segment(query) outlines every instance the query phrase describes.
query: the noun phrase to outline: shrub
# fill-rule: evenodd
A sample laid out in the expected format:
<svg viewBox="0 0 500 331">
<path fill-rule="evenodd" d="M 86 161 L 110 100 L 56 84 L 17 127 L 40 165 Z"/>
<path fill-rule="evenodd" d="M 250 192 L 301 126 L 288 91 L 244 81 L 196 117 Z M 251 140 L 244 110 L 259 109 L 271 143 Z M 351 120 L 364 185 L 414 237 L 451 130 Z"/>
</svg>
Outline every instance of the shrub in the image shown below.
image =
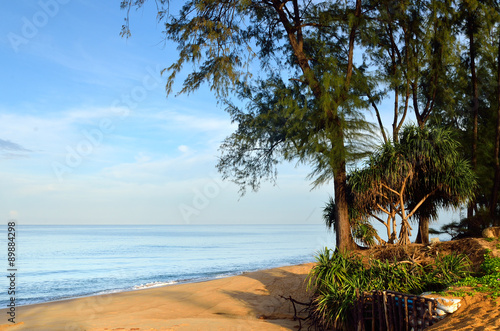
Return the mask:
<svg viewBox="0 0 500 331">
<path fill-rule="evenodd" d="M 308 278 L 310 288 L 315 286 L 315 293 L 313 301 L 314 307 L 314 321 L 320 321 L 321 327 L 342 330 L 349 330 L 348 326 L 353 324 L 352 307 L 356 300 L 356 290 L 369 292 L 375 290 L 388 290 L 406 293 L 418 294 L 429 289 L 436 290 L 442 290 L 454 282 L 469 276 L 471 263 L 465 255 L 454 254 L 445 256 L 438 256 L 434 263 L 424 267 L 419 264 L 408 261 L 384 261 L 371 259 L 367 266 L 363 265 L 361 257 L 352 253 L 338 253 L 326 248 L 315 257 L 318 263 L 311 271 Z"/>
<path fill-rule="evenodd" d="M 481 266 L 481 272 L 475 277 L 470 276 L 453 285 L 456 286 L 466 286 L 474 288 L 466 294 L 472 294 L 475 292 L 480 292 L 487 293 L 493 298 L 500 297 L 500 258 L 491 257 L 490 252 L 487 252 L 484 256 L 484 261 Z"/>
</svg>

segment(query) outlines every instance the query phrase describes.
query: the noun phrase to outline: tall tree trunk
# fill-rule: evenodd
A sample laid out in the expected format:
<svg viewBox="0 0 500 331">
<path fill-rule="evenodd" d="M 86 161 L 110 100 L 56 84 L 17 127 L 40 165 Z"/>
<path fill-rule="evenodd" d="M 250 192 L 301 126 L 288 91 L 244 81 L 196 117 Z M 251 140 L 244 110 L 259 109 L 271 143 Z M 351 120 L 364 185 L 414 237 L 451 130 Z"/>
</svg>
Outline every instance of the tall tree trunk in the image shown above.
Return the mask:
<svg viewBox="0 0 500 331">
<path fill-rule="evenodd" d="M 500 154 L 499 156 L 500 148 L 500 34 L 499 36 L 498 54 L 497 63 L 497 114 L 496 133 L 495 137 L 494 158 L 495 165 L 494 186 L 492 192 L 491 200 L 490 205 L 490 216 L 494 219 L 495 217 L 499 217 L 499 215 L 496 215 L 496 206 L 498 202 L 498 194 L 500 187 Z M 500 226 L 500 218 L 496 218 L 496 225 Z"/>
<path fill-rule="evenodd" d="M 415 243 L 429 244 L 429 218 L 427 217 L 420 217 L 418 231 Z"/>
<path fill-rule="evenodd" d="M 469 33 L 470 61 L 471 77 L 472 81 L 473 107 L 472 106 L 473 126 L 472 155 L 472 166 L 475 173 L 477 170 L 477 152 L 478 130 L 478 118 L 479 106 L 478 85 L 476 73 L 475 58 L 476 60 L 476 46 L 474 38 L 474 30 L 472 26 L 474 23 L 472 22 L 473 18 L 469 18 Z M 475 201 L 471 201 L 469 204 L 467 217 L 472 217 L 475 206 Z"/>
<path fill-rule="evenodd" d="M 349 219 L 348 210 L 346 183 L 346 176 L 345 161 L 342 166 L 334 175 L 334 179 L 335 201 L 337 217 L 336 218 L 337 222 L 335 224 L 336 242 L 337 250 L 342 251 L 349 251 L 356 250 L 357 246 L 352 237 Z"/>
<path fill-rule="evenodd" d="M 335 198 L 337 218 L 336 227 L 336 242 L 337 250 L 341 251 L 354 250 L 358 248 L 352 237 L 351 228 L 349 218 L 347 198 L 347 190 L 346 157 L 344 149 L 344 128 L 338 115 L 336 113 L 334 119 L 335 141 L 332 143 L 338 146 L 336 148 L 339 154 L 333 158 L 337 158 L 331 166 L 334 172 Z M 356 0 L 356 4 L 354 12 L 355 18 L 350 29 L 349 39 L 347 67 L 343 90 L 337 103 L 343 103 L 347 98 L 350 87 L 354 64 L 354 57 L 355 39 L 361 16 L 361 0 Z"/>
</svg>

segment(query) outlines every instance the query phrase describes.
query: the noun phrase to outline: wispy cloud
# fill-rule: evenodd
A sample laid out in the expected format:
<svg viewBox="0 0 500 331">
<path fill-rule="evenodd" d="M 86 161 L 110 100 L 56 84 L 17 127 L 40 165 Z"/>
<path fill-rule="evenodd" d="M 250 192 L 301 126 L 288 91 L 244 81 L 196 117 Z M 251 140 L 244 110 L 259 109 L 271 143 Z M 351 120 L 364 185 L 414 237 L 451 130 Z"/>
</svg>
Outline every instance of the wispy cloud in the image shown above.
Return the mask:
<svg viewBox="0 0 500 331">
<path fill-rule="evenodd" d="M 16 159 L 23 158 L 27 157 L 26 153 L 29 153 L 33 151 L 29 149 L 28 149 L 17 143 L 13 142 L 9 140 L 0 139 L 0 158 L 5 159 Z"/>
<path fill-rule="evenodd" d="M 128 86 L 127 84 L 137 82 L 141 83 L 144 77 L 147 73 L 145 66 L 154 67 L 145 59 L 125 53 L 121 57 L 111 60 L 99 56 L 99 52 L 104 50 L 98 46 L 90 46 L 79 41 L 73 41 L 63 44 L 53 41 L 49 35 L 31 42 L 33 47 L 32 53 L 40 59 L 44 59 L 48 64 L 57 66 L 59 70 L 66 70 L 73 73 L 71 79 L 86 84 L 105 87 L 114 90 Z M 127 66 L 127 70 L 122 69 Z"/>
<path fill-rule="evenodd" d="M 184 113 L 176 111 L 164 111 L 148 114 L 142 114 L 141 116 L 155 120 L 158 125 L 164 127 L 172 127 L 181 128 L 187 130 L 195 130 L 199 132 L 211 132 L 215 131 L 228 132 L 233 130 L 237 125 L 232 124 L 228 116 L 223 117 L 219 116 L 207 116 L 202 114 L 202 112 L 195 114 L 188 114 L 194 112 L 191 110 Z"/>
<path fill-rule="evenodd" d="M 184 152 L 181 156 L 173 158 L 165 157 L 158 159 L 153 159 L 141 153 L 135 157 L 136 162 L 117 164 L 103 169 L 101 174 L 107 177 L 117 179 L 124 182 L 163 183 L 176 179 L 183 179 L 193 177 L 206 177 L 209 173 L 214 171 L 214 159 L 212 155 L 207 153 L 203 153 L 199 154 L 195 153 Z"/>
<path fill-rule="evenodd" d="M 16 143 L 6 140 L 0 139 L 0 150 L 10 151 L 14 151 L 31 152 L 30 150 Z"/>
</svg>

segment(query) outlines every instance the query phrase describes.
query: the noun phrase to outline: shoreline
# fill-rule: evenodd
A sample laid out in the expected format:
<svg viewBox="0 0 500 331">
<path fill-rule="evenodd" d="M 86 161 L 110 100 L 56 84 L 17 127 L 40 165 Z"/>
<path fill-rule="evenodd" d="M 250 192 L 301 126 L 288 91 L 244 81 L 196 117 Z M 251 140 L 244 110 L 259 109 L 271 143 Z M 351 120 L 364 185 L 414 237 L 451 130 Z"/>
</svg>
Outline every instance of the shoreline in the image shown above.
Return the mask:
<svg viewBox="0 0 500 331">
<path fill-rule="evenodd" d="M 210 280 L 223 275 L 236 275 L 242 272 L 259 270 L 314 261 L 314 255 L 323 241 L 329 242 L 330 236 L 325 234 L 324 227 L 317 225 L 301 225 L 284 231 L 283 226 L 271 225 L 261 226 L 233 224 L 226 226 L 220 225 L 159 225 L 152 227 L 144 225 L 109 225 L 104 226 L 82 225 L 77 226 L 67 225 L 61 226 L 27 225 L 18 227 L 19 236 L 17 246 L 23 249 L 22 264 L 27 267 L 20 268 L 16 274 L 19 284 L 16 305 L 30 305 L 81 297 L 134 290 L 134 286 L 160 281 L 167 283 L 174 281 L 179 283 Z M 9 304 L 9 298 L 5 293 L 0 299 L 0 309 Z"/>
<path fill-rule="evenodd" d="M 290 330 L 299 323 L 293 321 L 293 308 L 290 303 L 281 297 L 290 295 L 298 300 L 308 300 L 305 279 L 314 262 L 302 264 L 240 273 L 236 275 L 206 280 L 182 283 L 96 295 L 25 305 L 16 307 L 16 324 L 9 323 L 7 309 L 1 309 L 0 330 L 89 330 L 93 331 L 104 330 L 196 330 L 201 329 L 212 330 Z"/>
<path fill-rule="evenodd" d="M 250 273 L 289 267 L 304 265 L 316 262 L 303 262 L 295 264 L 287 264 L 270 268 L 245 270 L 241 271 L 229 272 L 222 273 L 212 277 L 203 277 L 184 279 L 176 280 L 165 282 L 160 281 L 151 283 L 141 284 L 129 286 L 125 288 L 105 290 L 101 290 L 97 292 L 78 295 L 58 298 L 52 299 L 45 301 L 16 305 L 16 307 L 24 307 L 36 305 L 47 304 L 64 301 L 67 301 L 75 299 L 80 299 L 97 296 L 104 296 L 128 292 L 132 292 L 178 285 L 196 283 L 209 282 L 214 280 L 243 275 Z M 2 307 L 0 311 L 4 310 Z M 0 321 L 1 326 L 2 321 Z M 158 283 L 158 285 L 154 284 Z"/>
</svg>

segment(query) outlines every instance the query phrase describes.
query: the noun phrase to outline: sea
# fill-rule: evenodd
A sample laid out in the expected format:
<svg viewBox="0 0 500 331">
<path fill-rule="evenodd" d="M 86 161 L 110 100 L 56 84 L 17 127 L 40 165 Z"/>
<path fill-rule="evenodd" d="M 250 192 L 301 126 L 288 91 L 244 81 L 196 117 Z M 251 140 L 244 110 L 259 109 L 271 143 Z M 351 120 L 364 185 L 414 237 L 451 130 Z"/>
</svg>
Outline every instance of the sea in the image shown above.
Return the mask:
<svg viewBox="0 0 500 331">
<path fill-rule="evenodd" d="M 246 272 L 315 261 L 315 254 L 326 246 L 335 247 L 334 234 L 326 230 L 324 225 L 117 225 L 26 225 L 18 224 L 16 228 L 15 293 L 16 305 L 26 305 L 78 297 L 138 290 L 187 282 L 197 282 L 236 275 Z M 0 283 L 0 306 L 5 308 L 11 296 L 7 294 L 9 285 L 7 230 L 0 241 L 4 247 L 0 250 L 4 266 L 5 275 Z"/>
</svg>

